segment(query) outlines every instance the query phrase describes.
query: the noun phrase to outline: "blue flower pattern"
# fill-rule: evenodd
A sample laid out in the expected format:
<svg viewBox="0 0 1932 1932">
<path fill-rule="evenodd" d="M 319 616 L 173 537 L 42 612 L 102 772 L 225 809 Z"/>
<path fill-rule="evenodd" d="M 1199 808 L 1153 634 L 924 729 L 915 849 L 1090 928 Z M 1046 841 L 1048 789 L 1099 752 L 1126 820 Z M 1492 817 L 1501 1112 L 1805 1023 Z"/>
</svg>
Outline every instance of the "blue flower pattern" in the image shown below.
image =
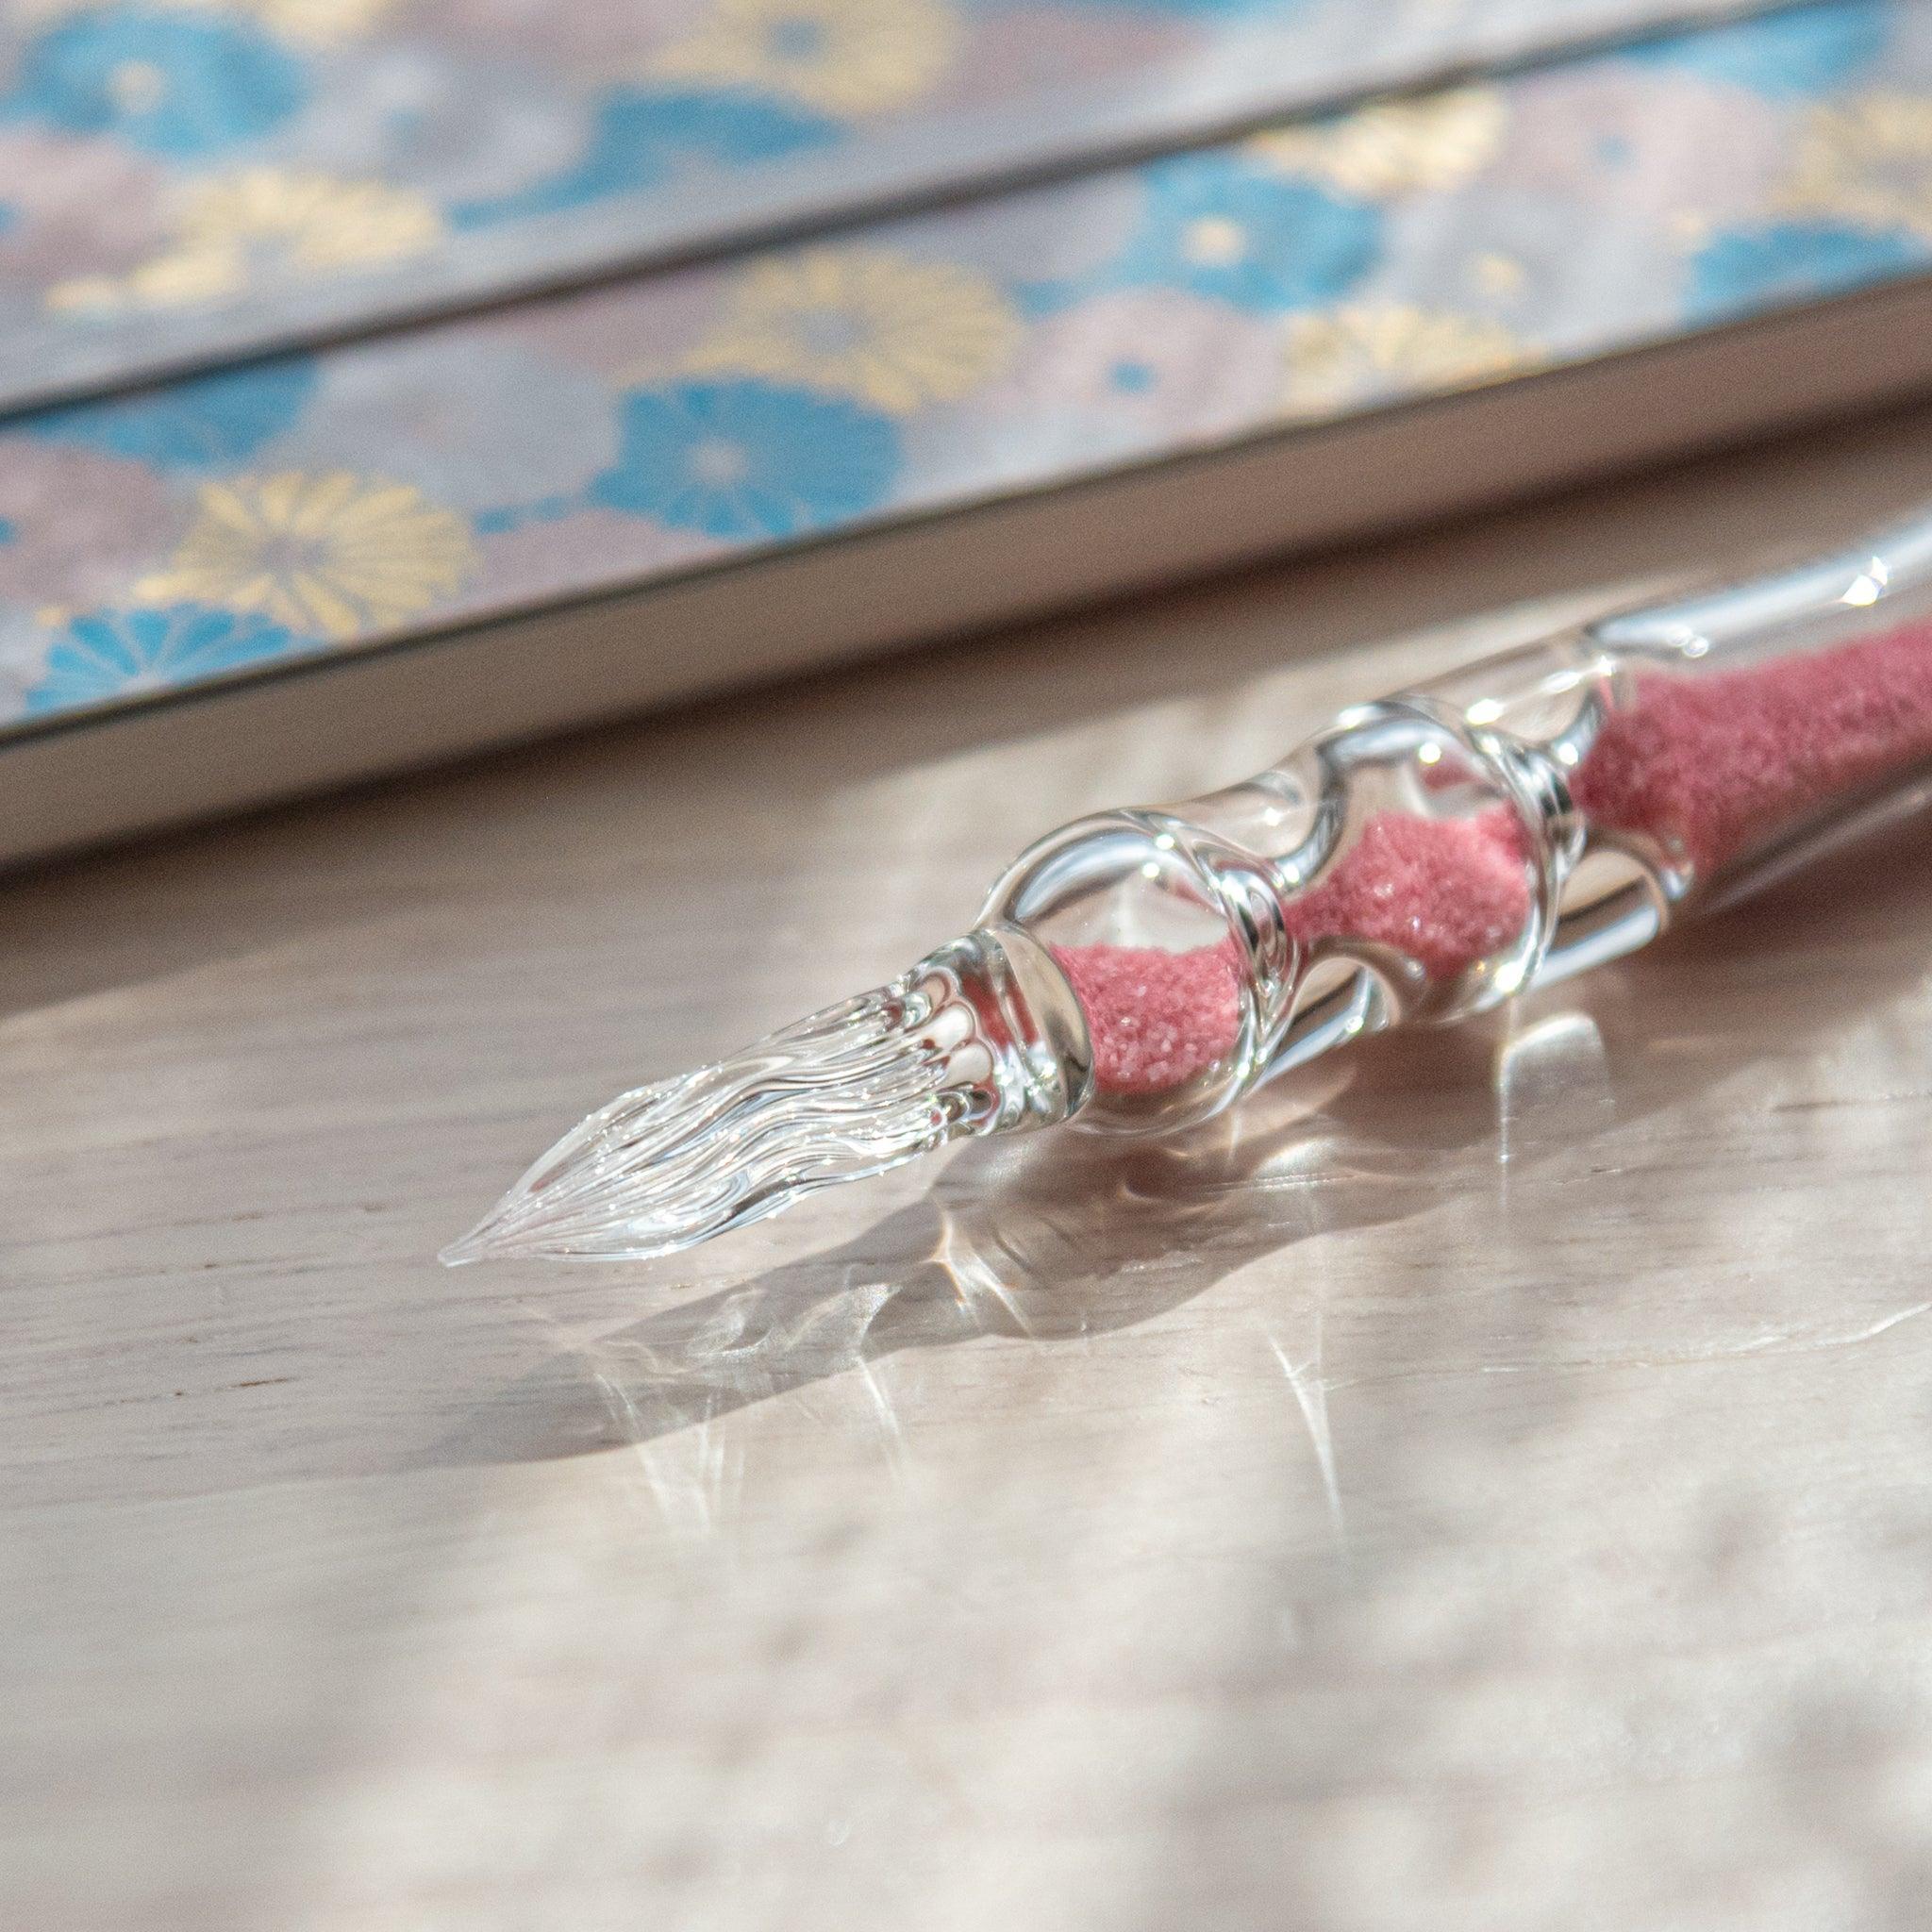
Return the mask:
<svg viewBox="0 0 1932 1932">
<path fill-rule="evenodd" d="M 1338 196 L 1310 182 L 1272 174 L 1235 156 L 1209 151 L 1155 162 L 1144 170 L 1146 200 L 1140 228 L 1120 256 L 1098 276 L 1080 288 L 1034 291 L 1035 306 L 1056 306 L 1069 298 L 1109 288 L 1175 288 L 1257 312 L 1287 312 L 1329 302 L 1344 294 L 1377 263 L 1383 220 L 1377 208 Z"/>
<path fill-rule="evenodd" d="M 836 142 L 842 134 L 839 123 L 744 91 L 649 92 L 625 88 L 609 91 L 599 106 L 586 150 L 573 167 L 506 197 L 457 205 L 449 214 L 454 226 L 477 227 L 560 212 L 658 185 L 691 168 L 769 160 Z"/>
<path fill-rule="evenodd" d="M 290 632 L 268 621 L 190 604 L 155 608 L 83 614 L 69 621 L 48 657 L 42 678 L 25 694 L 27 715 L 65 711 L 217 677 L 290 653 L 298 643 Z"/>
<path fill-rule="evenodd" d="M 43 440 L 75 444 L 149 464 L 163 471 L 200 471 L 245 460 L 295 424 L 316 385 L 317 373 L 313 358 L 285 359 L 186 380 L 125 399 L 92 401 L 46 410 L 25 419 L 25 433 Z"/>
<path fill-rule="evenodd" d="M 1688 306 L 1692 320 L 1714 321 L 1745 315 L 1778 303 L 1816 298 L 1894 277 L 1924 265 L 1924 244 L 1906 230 L 1863 228 L 1845 224 L 1792 222 L 1723 232 L 1711 239 L 1693 258 Z"/>
<path fill-rule="evenodd" d="M 902 457 L 891 421 L 851 401 L 755 380 L 682 383 L 631 392 L 622 404 L 622 448 L 618 463 L 591 485 L 591 502 L 720 539 L 744 541 L 792 536 L 859 517 L 888 501 Z"/>
<path fill-rule="evenodd" d="M 13 92 L 0 103 L 0 115 L 40 122 L 69 134 L 110 136 L 138 149 L 180 159 L 205 158 L 265 134 L 300 109 L 310 88 L 302 61 L 258 30 L 234 20 L 129 8 L 84 14 L 56 25 L 29 45 Z"/>
<path fill-rule="evenodd" d="M 1771 99 L 1815 96 L 1857 83 L 1879 62 L 1890 34 L 1890 9 L 1883 0 L 1824 0 L 1817 4 L 1717 25 L 1693 33 L 1674 33 L 1630 47 L 1622 58 L 1633 64 L 1669 69 L 1709 82 L 1739 87 Z"/>
</svg>

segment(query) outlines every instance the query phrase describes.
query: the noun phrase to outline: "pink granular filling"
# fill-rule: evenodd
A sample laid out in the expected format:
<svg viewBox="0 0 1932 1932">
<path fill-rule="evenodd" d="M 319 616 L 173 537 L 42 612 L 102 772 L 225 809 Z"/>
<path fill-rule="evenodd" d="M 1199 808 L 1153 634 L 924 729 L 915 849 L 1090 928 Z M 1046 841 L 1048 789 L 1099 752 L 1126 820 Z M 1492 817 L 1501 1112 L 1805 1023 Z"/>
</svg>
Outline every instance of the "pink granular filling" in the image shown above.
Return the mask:
<svg viewBox="0 0 1932 1932">
<path fill-rule="evenodd" d="M 1860 789 L 1932 752 L 1932 625 L 1917 625 L 1824 652 L 1690 679 L 1660 674 L 1640 680 L 1638 703 L 1610 719 L 1571 781 L 1575 803 L 1598 828 L 1649 836 L 1707 876 L 1757 840 L 1836 796 Z M 1521 930 L 1531 910 L 1521 828 L 1507 807 L 1466 819 L 1440 821 L 1396 812 L 1376 813 L 1327 877 L 1287 906 L 1290 932 L 1302 942 L 1341 935 L 1398 948 L 1433 978 L 1448 979 L 1504 948 Z M 1224 1058 L 1235 1046 L 1241 1022 L 1239 965 L 1231 941 L 1185 952 L 1100 944 L 1052 948 L 1082 1005 L 1092 1035 L 1097 1087 L 1106 1093 L 1141 1096 L 1173 1090 Z"/>
<path fill-rule="evenodd" d="M 1234 1045 L 1240 1024 L 1239 981 L 1231 941 L 1183 952 L 1099 944 L 1050 949 L 1073 986 L 1090 1025 L 1097 1087 L 1108 1093 L 1141 1094 L 1172 1091 L 1223 1058 Z"/>
<path fill-rule="evenodd" d="M 1824 652 L 1693 678 L 1657 675 L 1641 682 L 1638 704 L 1609 720 L 1572 781 L 1573 795 L 1593 824 L 1650 835 L 1707 875 L 1752 844 L 1833 798 L 1857 791 L 1932 753 L 1932 625 L 1919 624 Z"/>
</svg>

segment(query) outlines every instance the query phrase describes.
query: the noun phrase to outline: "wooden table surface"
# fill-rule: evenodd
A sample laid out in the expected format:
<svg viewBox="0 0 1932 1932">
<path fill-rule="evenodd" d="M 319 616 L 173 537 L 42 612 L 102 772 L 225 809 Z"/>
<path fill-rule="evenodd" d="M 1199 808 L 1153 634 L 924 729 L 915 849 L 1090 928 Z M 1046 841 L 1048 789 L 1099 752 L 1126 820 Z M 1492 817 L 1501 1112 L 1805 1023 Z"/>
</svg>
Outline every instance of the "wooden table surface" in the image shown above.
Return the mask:
<svg viewBox="0 0 1932 1932">
<path fill-rule="evenodd" d="M 1911 836 L 1485 1026 L 1376 1043 L 1188 1141 L 1126 1151 L 1070 1135 L 960 1152 L 657 1266 L 439 1268 L 431 1257 L 551 1135 L 618 1086 L 674 1070 L 892 972 L 971 920 L 983 881 L 1031 833 L 1098 804 L 1187 792 L 1257 766 L 1332 707 L 1657 575 L 1856 528 L 1932 491 L 1932 417 L 1853 429 L 1202 590 L 901 659 L 0 884 L 0 1924 L 13 1932 L 651 1932 L 901 1928 L 1843 1932 L 1924 1924 L 1932 1877 L 1932 839 Z"/>
</svg>

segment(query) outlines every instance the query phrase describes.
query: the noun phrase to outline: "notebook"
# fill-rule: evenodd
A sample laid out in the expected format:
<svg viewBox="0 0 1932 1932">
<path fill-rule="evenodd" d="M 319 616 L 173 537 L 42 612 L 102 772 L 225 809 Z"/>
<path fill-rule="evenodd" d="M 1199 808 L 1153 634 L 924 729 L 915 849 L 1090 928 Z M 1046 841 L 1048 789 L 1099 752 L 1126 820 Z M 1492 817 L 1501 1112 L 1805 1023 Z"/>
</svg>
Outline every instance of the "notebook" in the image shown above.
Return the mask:
<svg viewBox="0 0 1932 1932">
<path fill-rule="evenodd" d="M 433 142 L 404 140 L 407 113 L 358 134 L 364 200 L 294 191 L 361 97 L 439 99 L 475 54 L 417 44 L 444 12 L 416 0 L 390 37 L 376 0 L 210 0 L 101 14 L 38 0 L 0 111 L 0 208 L 17 193 L 23 154 L 158 173 L 175 210 L 223 184 L 258 211 L 125 260 L 108 252 L 108 214 L 62 242 L 32 208 L 0 232 L 42 275 L 3 339 L 15 408 L 0 424 L 0 859 L 17 859 L 591 720 L 728 682 L 991 623 L 1841 410 L 1932 383 L 1932 9 L 1899 0 L 1784 8 L 1717 23 L 1636 7 L 1413 8 L 1414 35 L 1377 34 L 1346 79 L 1333 7 L 1060 3 L 1060 26 L 1099 14 L 1108 84 L 1045 122 L 1046 68 L 1016 57 L 963 102 L 954 59 L 1009 11 L 956 8 L 946 60 L 902 88 L 892 117 L 841 108 L 843 192 L 768 158 L 735 162 L 738 196 L 694 192 L 682 166 L 571 203 L 584 131 L 500 162 L 492 222 L 458 219 L 481 190 L 424 185 Z M 848 102 L 908 16 L 909 0 L 696 1 L 650 20 L 651 46 L 738 47 L 842 48 Z M 201 153 L 235 46 L 261 42 L 321 77 L 361 60 L 361 93 L 318 77 L 285 118 Z M 578 46 L 595 7 L 544 43 L 588 103 L 637 52 Z M 1318 96 L 1329 105 L 1228 131 L 1256 47 L 1305 48 L 1240 102 Z M 366 270 L 380 239 L 408 230 L 393 194 L 435 208 L 434 245 Z M 1017 183 L 993 133 L 1024 122 L 1049 176 Z M 749 66 L 704 82 L 740 106 L 783 91 Z M 973 139 L 892 145 L 923 112 Z M 520 94 L 509 82 L 475 118 L 486 147 Z M 1180 71 L 1223 76 L 1214 110 L 1169 82 Z"/>
<path fill-rule="evenodd" d="M 134 6 L 14 0 L 0 20 L 0 195 L 13 212 L 0 242 L 0 408 L 491 299 L 694 257 L 931 198 L 1069 172 L 1370 92 L 1737 9 L 1739 0 L 152 0 Z"/>
</svg>

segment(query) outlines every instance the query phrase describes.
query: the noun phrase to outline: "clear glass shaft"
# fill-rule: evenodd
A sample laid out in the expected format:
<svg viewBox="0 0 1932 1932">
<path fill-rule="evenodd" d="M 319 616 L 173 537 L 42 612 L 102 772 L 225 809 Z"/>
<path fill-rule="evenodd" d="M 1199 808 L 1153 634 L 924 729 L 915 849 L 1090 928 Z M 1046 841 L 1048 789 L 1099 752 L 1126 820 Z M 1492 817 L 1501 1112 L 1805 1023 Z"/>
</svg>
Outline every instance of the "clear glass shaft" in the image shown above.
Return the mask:
<svg viewBox="0 0 1932 1932">
<path fill-rule="evenodd" d="M 1349 712 L 1276 765 L 1228 790 L 1172 806 L 1099 814 L 1042 840 L 998 882 L 984 915 L 1031 931 L 1074 986 L 1091 1031 L 1094 1078 L 1084 1124 L 1161 1130 L 1216 1111 L 1273 1074 L 1354 1035 L 1407 1021 L 1454 1021 L 1545 979 L 1629 952 L 1693 906 L 1737 893 L 1919 799 L 1932 753 L 1932 517 L 1824 561 L 1600 620 Z"/>
<path fill-rule="evenodd" d="M 758 1219 L 824 1186 L 877 1174 L 955 1139 L 1063 1123 L 1118 1131 L 1165 1131 L 1213 1114 L 1275 1074 L 1358 1034 L 1407 1021 L 1453 1022 L 1545 979 L 1630 952 L 1692 906 L 1740 893 L 1878 819 L 1923 803 L 1932 764 L 1932 517 L 1816 565 L 1601 620 L 1349 712 L 1276 765 L 1229 789 L 1174 806 L 1100 813 L 1042 839 L 999 880 L 975 929 L 884 987 L 775 1034 L 730 1060 L 624 1095 L 559 1142 L 445 1259 L 510 1255 L 607 1258 L 661 1256 Z"/>
</svg>

